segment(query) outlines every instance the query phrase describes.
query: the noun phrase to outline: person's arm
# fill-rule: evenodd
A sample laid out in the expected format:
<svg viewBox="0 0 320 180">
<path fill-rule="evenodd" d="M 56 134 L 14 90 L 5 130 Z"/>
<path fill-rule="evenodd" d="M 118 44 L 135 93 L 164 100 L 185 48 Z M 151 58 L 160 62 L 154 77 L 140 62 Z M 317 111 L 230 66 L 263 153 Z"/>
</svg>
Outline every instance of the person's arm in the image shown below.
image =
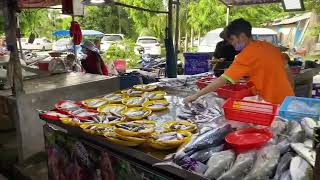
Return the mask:
<svg viewBox="0 0 320 180">
<path fill-rule="evenodd" d="M 207 86 L 195 94 L 191 96 L 186 97 L 183 101 L 185 104 L 188 104 L 202 96 L 214 91 L 215 91 L 219 88 L 226 84 L 227 82 L 227 81 L 224 77 L 220 76 L 220 77 L 216 79 Z"/>
</svg>

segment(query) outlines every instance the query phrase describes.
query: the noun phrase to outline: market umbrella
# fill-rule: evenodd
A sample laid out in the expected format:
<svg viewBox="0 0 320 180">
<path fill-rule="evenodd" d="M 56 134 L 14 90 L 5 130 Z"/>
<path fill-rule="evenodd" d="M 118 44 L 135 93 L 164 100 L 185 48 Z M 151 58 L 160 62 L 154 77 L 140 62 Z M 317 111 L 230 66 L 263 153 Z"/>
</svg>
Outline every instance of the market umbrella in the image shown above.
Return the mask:
<svg viewBox="0 0 320 180">
<path fill-rule="evenodd" d="M 103 37 L 104 35 L 104 33 L 94 30 L 82 30 L 82 35 L 85 36 L 94 36 Z M 68 30 L 59 30 L 54 32 L 51 34 L 54 36 L 60 37 L 63 36 L 70 36 L 70 31 Z"/>
</svg>

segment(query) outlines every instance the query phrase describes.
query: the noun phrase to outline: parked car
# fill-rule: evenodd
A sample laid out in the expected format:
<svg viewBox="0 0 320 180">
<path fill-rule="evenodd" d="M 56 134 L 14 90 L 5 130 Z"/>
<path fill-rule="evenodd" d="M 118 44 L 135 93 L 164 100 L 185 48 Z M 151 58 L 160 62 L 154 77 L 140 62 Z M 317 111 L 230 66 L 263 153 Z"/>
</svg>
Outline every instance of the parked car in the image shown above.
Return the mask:
<svg viewBox="0 0 320 180">
<path fill-rule="evenodd" d="M 139 48 L 143 47 L 144 51 L 144 54 L 150 54 L 152 56 L 160 56 L 161 54 L 161 50 L 160 43 L 157 39 L 157 38 L 150 36 L 141 36 L 140 38 L 139 36 L 136 42 L 136 46 L 134 50 L 136 54 L 140 55 L 139 50 Z"/>
<path fill-rule="evenodd" d="M 100 50 L 102 51 L 104 51 L 108 50 L 110 46 L 114 43 L 121 41 L 124 39 L 124 35 L 122 34 L 105 34 L 103 38 L 101 39 Z"/>
<path fill-rule="evenodd" d="M 34 43 L 28 43 L 28 39 L 26 38 L 21 38 L 21 43 L 22 49 L 27 50 L 51 50 L 52 48 L 52 42 L 45 38 L 37 38 L 32 42 Z"/>
<path fill-rule="evenodd" d="M 67 38 L 64 38 L 60 39 L 53 43 L 52 48 L 53 51 L 67 51 L 71 49 L 72 44 L 71 39 Z"/>
<path fill-rule="evenodd" d="M 200 43 L 200 45 L 198 48 L 198 52 L 214 52 L 216 47 L 216 44 L 222 40 L 219 36 L 220 34 L 223 30 L 223 28 L 219 28 L 209 32 L 205 35 L 203 39 Z M 271 29 L 265 28 L 254 28 L 253 27 L 252 32 L 253 39 L 259 40 L 263 40 L 271 43 L 276 46 L 280 45 L 278 43 L 277 32 Z"/>
</svg>

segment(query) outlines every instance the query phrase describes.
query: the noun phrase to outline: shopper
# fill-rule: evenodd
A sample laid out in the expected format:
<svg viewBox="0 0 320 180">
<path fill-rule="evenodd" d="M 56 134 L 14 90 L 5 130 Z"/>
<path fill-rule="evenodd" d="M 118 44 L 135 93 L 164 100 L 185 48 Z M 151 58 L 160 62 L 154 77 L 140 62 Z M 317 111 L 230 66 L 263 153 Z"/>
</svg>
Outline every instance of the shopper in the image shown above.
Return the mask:
<svg viewBox="0 0 320 180">
<path fill-rule="evenodd" d="M 98 51 L 93 43 L 89 41 L 85 41 L 81 46 L 82 48 L 82 52 L 87 55 L 86 56 L 85 60 L 82 61 L 82 65 L 84 69 L 87 73 L 104 75 L 108 76 L 108 69 Z"/>
<path fill-rule="evenodd" d="M 279 49 L 267 42 L 254 40 L 252 38 L 252 27 L 249 22 L 241 18 L 235 20 L 228 25 L 226 29 L 226 33 L 228 40 L 234 47 L 236 51 L 241 51 L 236 57 L 232 65 L 226 70 L 224 74 L 219 77 L 205 88 L 195 94 L 185 98 L 184 103 L 188 104 L 200 97 L 208 93 L 216 90 L 224 85 L 228 82 L 234 83 L 246 75 L 254 85 L 257 93 L 265 101 L 276 104 L 281 104 L 286 96 L 293 96 L 294 93 L 287 75 L 289 71 L 285 66 L 285 61 Z"/>
</svg>

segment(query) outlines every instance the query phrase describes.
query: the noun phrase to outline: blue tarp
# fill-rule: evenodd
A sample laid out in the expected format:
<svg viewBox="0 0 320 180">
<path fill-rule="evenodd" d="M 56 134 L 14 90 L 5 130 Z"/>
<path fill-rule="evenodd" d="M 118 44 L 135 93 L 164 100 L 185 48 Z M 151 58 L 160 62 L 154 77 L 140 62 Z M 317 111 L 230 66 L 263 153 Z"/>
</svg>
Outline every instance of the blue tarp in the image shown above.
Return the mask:
<svg viewBox="0 0 320 180">
<path fill-rule="evenodd" d="M 98 31 L 92 30 L 80 30 L 82 31 L 82 35 L 85 36 L 94 36 L 103 37 L 104 35 L 104 33 Z M 70 31 L 68 30 L 58 30 L 60 31 L 56 31 L 51 34 L 54 36 L 60 37 L 63 36 L 70 36 Z"/>
</svg>

